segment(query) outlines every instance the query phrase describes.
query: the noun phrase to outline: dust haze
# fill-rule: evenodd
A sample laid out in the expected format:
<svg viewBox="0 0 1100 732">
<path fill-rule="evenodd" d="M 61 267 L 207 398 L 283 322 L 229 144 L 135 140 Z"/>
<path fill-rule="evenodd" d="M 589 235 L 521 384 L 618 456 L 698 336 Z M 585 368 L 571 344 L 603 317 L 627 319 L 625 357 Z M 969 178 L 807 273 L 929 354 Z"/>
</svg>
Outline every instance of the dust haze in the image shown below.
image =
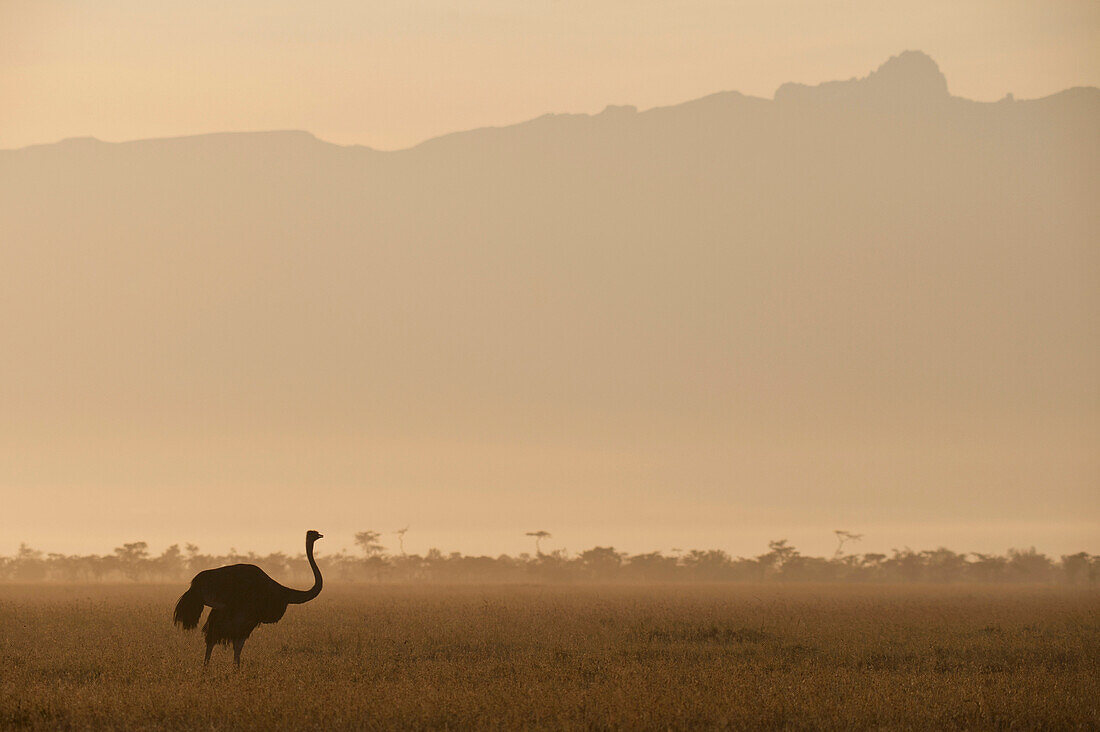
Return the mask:
<svg viewBox="0 0 1100 732">
<path fill-rule="evenodd" d="M 602 543 L 633 552 L 700 546 L 748 554 L 784 537 L 811 551 L 828 552 L 838 527 L 862 531 L 866 551 L 906 545 L 982 552 L 1032 544 L 1050 552 L 1097 551 L 1100 510 L 1100 253 L 1097 249 L 1100 89 L 1079 86 L 1038 98 L 978 102 L 957 96 L 933 57 L 912 49 L 823 85 L 782 84 L 770 98 L 727 91 L 660 108 L 609 107 L 596 114 L 547 114 L 522 123 L 449 134 L 396 152 L 337 145 L 303 131 L 228 133 L 110 143 L 87 137 L 0 151 L 0 467 L 2 553 L 24 541 L 54 551 L 104 550 L 130 539 L 264 550 L 287 549 L 306 523 L 349 545 L 356 529 L 411 526 L 410 551 L 436 546 L 485 553 L 526 550 L 531 529 L 552 529 L 556 548 L 579 549 Z"/>
</svg>

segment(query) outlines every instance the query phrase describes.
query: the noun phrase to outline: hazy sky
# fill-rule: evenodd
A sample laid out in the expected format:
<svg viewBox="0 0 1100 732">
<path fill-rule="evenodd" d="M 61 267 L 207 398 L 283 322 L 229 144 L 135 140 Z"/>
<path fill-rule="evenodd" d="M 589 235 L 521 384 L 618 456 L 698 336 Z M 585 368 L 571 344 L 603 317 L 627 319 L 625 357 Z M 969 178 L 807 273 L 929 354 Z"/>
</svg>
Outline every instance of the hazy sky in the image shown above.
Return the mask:
<svg viewBox="0 0 1100 732">
<path fill-rule="evenodd" d="M 306 527 L 325 532 L 328 551 L 350 545 L 354 530 L 411 527 L 405 546 L 492 553 L 530 550 L 525 530 L 552 530 L 545 548 L 579 550 L 600 542 L 630 551 L 713 546 L 746 555 L 765 552 L 768 539 L 786 537 L 808 552 L 829 553 L 834 528 L 864 532 L 867 552 L 906 546 L 994 552 L 1029 543 L 1051 552 L 1100 549 L 1096 381 L 1082 374 L 1099 358 L 1093 331 L 1077 323 L 1046 329 L 1070 345 L 1043 360 L 1018 343 L 1044 331 L 1021 292 L 1076 316 L 1097 301 L 1089 238 L 1096 177 L 1058 170 L 1034 183 L 1053 199 L 1065 180 L 1086 180 L 1059 201 L 1074 217 L 1069 225 L 1004 193 L 988 215 L 954 211 L 940 240 L 936 214 L 912 223 L 927 239 L 897 238 L 896 282 L 909 283 L 929 240 L 945 248 L 923 296 L 942 286 L 967 303 L 975 281 L 1004 275 L 1009 286 L 959 311 L 980 320 L 1016 360 L 978 352 L 979 378 L 1004 367 L 1028 386 L 1003 399 L 988 379 L 970 391 L 993 394 L 972 410 L 949 389 L 910 409 L 902 367 L 884 370 L 888 388 L 814 402 L 816 381 L 799 382 L 790 358 L 756 375 L 780 383 L 785 412 L 759 393 L 760 411 L 730 422 L 710 393 L 679 376 L 682 392 L 645 393 L 645 379 L 589 383 L 585 356 L 605 349 L 603 332 L 568 290 L 524 291 L 546 269 L 567 283 L 592 284 L 592 302 L 641 335 L 672 316 L 641 285 L 677 270 L 643 249 L 617 295 L 603 286 L 597 268 L 575 274 L 558 255 L 554 225 L 598 254 L 607 239 L 680 241 L 628 207 L 606 229 L 551 218 L 543 239 L 521 228 L 547 211 L 497 215 L 502 254 L 473 268 L 421 246 L 442 239 L 457 252 L 484 246 L 490 224 L 463 218 L 482 199 L 449 198 L 446 172 L 500 196 L 495 169 L 467 150 L 466 174 L 422 151 L 370 158 L 410 160 L 397 176 L 346 186 L 312 168 L 270 188 L 266 169 L 239 189 L 227 163 L 216 182 L 187 166 L 204 158 L 184 152 L 166 169 L 158 151 L 102 173 L 76 144 L 0 183 L 0 248 L 0 262 L 15 262 L 0 277 L 0 332 L 23 351 L 1 364 L 0 485 L 0 555 L 26 540 L 45 550 L 102 552 L 125 540 L 196 541 L 205 549 L 296 550 Z M 609 104 L 669 105 L 727 89 L 770 98 L 780 84 L 863 77 L 904 49 L 921 49 L 938 62 L 953 95 L 988 101 L 1042 97 L 1073 86 L 1100 86 L 1100 3 L 1093 1 L 861 1 L 441 0 L 180 2 L 0 0 L 0 149 L 86 136 L 115 141 L 233 130 L 305 129 L 328 141 L 396 150 L 454 130 L 513 123 L 551 112 L 598 112 Z M 462 390 L 469 402 L 412 390 L 354 404 L 368 416 L 356 422 L 335 366 L 286 359 L 280 318 L 320 355 L 353 347 L 346 331 L 327 332 L 342 286 L 365 292 L 364 321 L 408 349 L 405 371 Z M 536 359 L 515 372 L 485 373 L 476 326 L 404 333 L 402 323 L 465 309 L 498 325 L 499 347 L 512 348 L 510 315 L 476 292 L 450 289 L 468 275 L 525 302 L 560 329 L 567 399 L 552 390 L 525 399 L 551 360 Z M 959 339 L 930 359 L 953 387 L 971 377 L 950 358 L 973 349 L 964 329 L 939 328 L 953 314 L 939 301 L 876 285 L 874 256 L 862 284 L 849 294 L 830 275 L 844 257 L 774 267 L 807 275 L 836 306 L 831 316 L 868 352 L 892 336 L 848 326 L 863 300 L 902 298 L 895 316 Z M 342 258 L 362 254 L 382 262 L 413 253 L 389 300 L 348 283 Z M 805 233 L 783 207 L 785 177 L 763 207 L 744 204 L 744 217 L 771 210 L 755 237 L 784 246 Z M 747 277 L 729 312 L 779 317 L 771 289 Z M 686 349 L 645 355 L 650 371 L 721 367 Z M 280 142 L 272 159 L 334 161 L 330 148 L 295 137 Z M 492 275 L 511 254 L 515 236 L 535 252 L 519 285 Z M 696 198 L 686 185 L 659 200 L 690 222 L 713 189 Z M 1007 239 L 1025 254 L 989 268 L 983 253 Z M 317 205 L 277 197 L 323 177 Z M 721 295 L 729 289 L 701 253 L 696 272 Z M 790 303 L 818 316 L 811 288 L 794 288 Z M 371 189 L 391 194 L 382 214 L 369 220 Z M 417 207 L 425 179 L 439 229 Z M 587 211 L 562 184 L 560 210 Z M 1076 164 L 1097 152 L 1084 145 L 1061 158 Z M 469 356 L 469 374 L 451 372 L 453 353 Z M 206 139 L 216 160 L 238 143 Z M 859 220 L 865 199 L 848 190 L 856 214 L 834 228 Z M 710 230 L 700 223 L 694 237 L 705 255 Z M 707 288 L 685 279 L 685 300 Z M 407 414 L 417 398 L 437 411 Z M 1041 239 L 1053 255 L 1028 259 Z M 693 142 L 690 122 L 671 140 Z M 901 190 L 879 203 L 905 207 Z M 654 308 L 646 321 L 626 305 Z"/>
<path fill-rule="evenodd" d="M 0 0 L 0 149 L 90 135 L 111 141 L 229 130 L 306 129 L 327 140 L 392 150 L 456 129 L 512 123 L 548 112 L 596 112 L 608 104 L 665 105 L 728 89 L 770 98 L 777 86 L 788 81 L 811 83 L 862 75 L 902 49 L 921 49 L 938 61 L 956 95 L 992 101 L 1011 91 L 1018 99 L 1043 96 L 1068 87 L 1100 84 L 1100 5 L 1092 0 L 922 0 L 910 2 L 797 0 L 585 0 L 325 0 L 309 3 L 268 0 L 166 2 L 162 0 Z"/>
</svg>

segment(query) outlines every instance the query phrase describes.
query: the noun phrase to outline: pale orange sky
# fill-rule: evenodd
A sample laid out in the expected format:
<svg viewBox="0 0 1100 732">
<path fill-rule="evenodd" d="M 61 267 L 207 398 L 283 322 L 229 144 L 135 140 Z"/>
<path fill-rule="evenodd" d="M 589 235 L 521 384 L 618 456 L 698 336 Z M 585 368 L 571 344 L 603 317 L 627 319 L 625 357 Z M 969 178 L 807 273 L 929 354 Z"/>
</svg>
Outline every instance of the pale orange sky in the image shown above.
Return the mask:
<svg viewBox="0 0 1100 732">
<path fill-rule="evenodd" d="M 1011 91 L 1018 98 L 1040 97 L 1072 86 L 1100 84 L 1100 4 L 1087 0 L 1041 2 L 1012 0 L 910 2 L 790 0 L 656 2 L 652 0 L 468 0 L 287 2 L 283 0 L 172 3 L 131 0 L 99 2 L 0 0 L 0 148 L 15 148 L 79 135 L 114 141 L 230 130 L 305 129 L 332 142 L 394 150 L 457 129 L 512 123 L 548 112 L 596 112 L 608 104 L 666 105 L 728 89 L 770 98 L 777 86 L 788 81 L 812 83 L 861 75 L 904 49 L 921 49 L 937 60 L 955 95 L 992 101 Z"/>
<path fill-rule="evenodd" d="M 650 189 L 603 191 L 600 177 L 552 170 L 514 178 L 472 138 L 395 156 L 332 148 L 304 135 L 256 135 L 120 146 L 78 143 L 5 155 L 0 173 L 0 506 L 0 556 L 26 541 L 46 551 L 104 552 L 124 541 L 196 541 L 206 550 L 296 551 L 305 527 L 325 532 L 328 552 L 350 545 L 354 531 L 409 526 L 408 551 L 529 552 L 528 530 L 551 530 L 545 550 L 609 544 L 628 551 L 707 547 L 751 556 L 784 536 L 809 553 L 831 553 L 834 528 L 866 533 L 862 551 L 943 545 L 965 552 L 1031 545 L 1052 553 L 1097 549 L 1100 512 L 1095 312 L 1095 189 L 1086 102 L 1067 94 L 1068 125 L 1011 141 L 995 160 L 1013 175 L 982 177 L 980 150 L 901 142 L 878 151 L 899 168 L 898 188 L 876 188 L 884 170 L 851 162 L 851 187 L 822 187 L 835 161 L 815 146 L 770 148 L 776 170 L 818 171 L 796 185 L 752 167 L 768 194 L 757 201 L 733 168 L 751 154 L 730 145 L 768 142 L 764 129 L 731 142 L 721 169 L 667 167 L 676 156 L 645 156 L 700 136 L 687 114 L 629 160 L 655 166 Z M 1033 98 L 1100 82 L 1100 2 L 936 2 L 471 0 L 100 2 L 0 0 L 0 150 L 84 136 L 116 141 L 238 130 L 303 129 L 331 142 L 397 150 L 454 130 L 513 123 L 551 112 L 598 112 L 609 104 L 670 105 L 725 89 L 770 98 L 780 84 L 864 77 L 904 49 L 921 49 L 937 62 L 953 95 L 984 101 Z M 587 169 L 565 119 L 548 144 L 535 133 L 517 152 L 527 174 L 567 150 Z M 715 120 L 742 120 L 738 97 L 708 110 Z M 256 164 L 248 150 L 267 151 L 293 174 Z M 911 200 L 932 205 L 906 224 Z M 813 203 L 792 217 L 789 197 Z M 583 118 L 589 132 L 615 121 Z M 879 236 L 895 249 L 879 258 Z"/>
</svg>

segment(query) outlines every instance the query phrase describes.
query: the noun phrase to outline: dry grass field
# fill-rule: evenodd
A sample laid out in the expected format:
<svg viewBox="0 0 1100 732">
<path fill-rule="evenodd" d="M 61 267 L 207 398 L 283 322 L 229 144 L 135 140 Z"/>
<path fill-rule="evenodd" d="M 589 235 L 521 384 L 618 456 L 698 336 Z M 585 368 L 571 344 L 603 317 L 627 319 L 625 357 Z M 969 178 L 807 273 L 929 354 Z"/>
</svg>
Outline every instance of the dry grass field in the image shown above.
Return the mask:
<svg viewBox="0 0 1100 732">
<path fill-rule="evenodd" d="M 1100 593 L 1040 587 L 725 586 L 612 587 L 501 586 L 485 587 L 328 587 L 314 603 L 291 607 L 280 624 L 260 626 L 246 646 L 242 671 L 233 669 L 230 652 L 219 648 L 206 674 L 201 667 L 203 645 L 197 632 L 181 632 L 170 623 L 171 608 L 183 586 L 0 586 L 0 728 L 235 729 L 466 728 L 890 728 L 1100 728 Z"/>
</svg>

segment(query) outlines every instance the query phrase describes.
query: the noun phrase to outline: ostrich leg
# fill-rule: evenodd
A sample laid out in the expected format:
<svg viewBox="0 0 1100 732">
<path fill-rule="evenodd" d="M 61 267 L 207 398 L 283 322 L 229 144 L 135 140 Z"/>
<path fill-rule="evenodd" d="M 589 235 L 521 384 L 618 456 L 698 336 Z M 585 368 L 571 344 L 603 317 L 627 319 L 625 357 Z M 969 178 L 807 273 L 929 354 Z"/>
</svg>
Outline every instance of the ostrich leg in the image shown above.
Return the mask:
<svg viewBox="0 0 1100 732">
<path fill-rule="evenodd" d="M 234 654 L 234 660 L 237 667 L 240 668 L 240 656 L 245 642 L 245 638 L 238 638 L 233 640 Z"/>
<path fill-rule="evenodd" d="M 214 645 L 214 643 L 208 641 L 206 647 L 204 662 L 204 668 L 209 664 L 212 652 Z"/>
</svg>

